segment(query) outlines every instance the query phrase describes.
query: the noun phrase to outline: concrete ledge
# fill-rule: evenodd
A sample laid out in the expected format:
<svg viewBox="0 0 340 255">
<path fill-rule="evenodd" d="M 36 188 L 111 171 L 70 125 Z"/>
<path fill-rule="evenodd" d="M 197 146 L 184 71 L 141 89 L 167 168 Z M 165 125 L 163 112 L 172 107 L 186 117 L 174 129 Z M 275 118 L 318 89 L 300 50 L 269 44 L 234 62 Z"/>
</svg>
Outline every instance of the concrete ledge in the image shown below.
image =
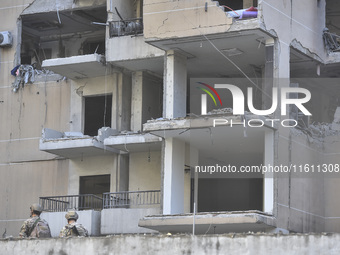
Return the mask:
<svg viewBox="0 0 340 255">
<path fill-rule="evenodd" d="M 52 71 L 66 77 L 70 79 L 77 79 L 102 76 L 106 75 L 105 58 L 103 55 L 95 54 L 88 54 L 90 55 L 85 55 L 69 57 L 64 58 L 48 59 L 43 61 L 42 67 Z"/>
<path fill-rule="evenodd" d="M 117 133 L 117 131 L 106 127 L 104 127 L 98 130 L 98 136 L 94 137 L 86 136 L 79 132 L 61 132 L 46 128 L 43 129 L 42 136 L 39 143 L 39 149 L 43 151 L 58 155 L 62 157 L 69 158 L 73 158 L 77 157 L 88 156 L 101 155 L 109 153 L 115 153 L 119 154 L 121 152 L 119 150 L 108 147 L 105 147 L 103 142 L 105 138 L 113 134 Z"/>
<path fill-rule="evenodd" d="M 156 231 L 141 227 L 137 226 L 140 219 L 147 215 L 150 215 L 161 212 L 159 207 L 155 207 L 153 208 L 123 208 L 107 209 L 103 209 L 101 213 L 101 234 L 111 234 L 134 233 L 155 233 Z"/>
<path fill-rule="evenodd" d="M 219 254 L 238 255 L 242 254 L 281 255 L 316 255 L 320 254 L 335 255 L 340 254 L 340 234 L 292 234 L 288 235 L 268 234 L 239 234 L 217 235 L 191 236 L 193 235 L 159 235 L 155 236 L 147 235 L 124 235 L 105 237 L 73 238 L 63 239 L 15 240 L 0 240 L 0 253 L 8 255 L 16 254 L 35 255 L 39 254 L 60 255 L 75 255 L 94 254 L 99 255 L 116 254 L 132 255 L 141 254 L 155 254 L 159 255 L 172 254 L 189 254 L 193 255 L 204 254 Z"/>
<path fill-rule="evenodd" d="M 161 148 L 161 144 L 162 140 L 160 137 L 150 134 L 128 134 L 126 135 L 121 135 L 111 136 L 105 139 L 104 141 L 104 145 L 107 146 L 123 151 L 135 152 L 140 151 L 156 150 L 160 150 Z"/>
<path fill-rule="evenodd" d="M 274 229 L 276 226 L 276 219 L 271 215 L 263 213 L 259 211 L 241 211 L 237 212 L 215 212 L 199 213 L 195 215 L 195 234 L 217 234 L 233 232 L 246 232 L 250 231 L 255 232 L 263 232 Z M 193 227 L 193 214 L 168 215 L 164 215 L 146 216 L 139 222 L 139 226 L 156 230 L 161 232 L 184 233 L 192 233 Z"/>
</svg>

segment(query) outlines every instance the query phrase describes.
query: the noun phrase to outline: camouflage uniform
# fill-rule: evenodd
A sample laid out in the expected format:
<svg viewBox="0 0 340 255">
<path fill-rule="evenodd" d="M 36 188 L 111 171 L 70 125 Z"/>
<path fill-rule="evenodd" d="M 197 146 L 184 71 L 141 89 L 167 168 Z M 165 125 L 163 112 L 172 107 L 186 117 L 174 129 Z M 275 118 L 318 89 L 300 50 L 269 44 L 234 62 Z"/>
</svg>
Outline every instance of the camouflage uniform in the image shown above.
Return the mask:
<svg viewBox="0 0 340 255">
<path fill-rule="evenodd" d="M 38 237 L 37 234 L 37 232 L 32 229 L 32 228 L 36 221 L 39 217 L 40 216 L 34 216 L 26 220 L 23 224 L 19 233 L 19 237 L 23 237 L 21 238 L 28 237 Z M 42 221 L 48 226 L 48 224 L 45 220 L 41 219 L 39 220 Z M 49 229 L 48 230 L 49 232 Z"/>
<path fill-rule="evenodd" d="M 80 236 L 84 236 L 86 237 L 88 236 L 88 232 L 85 227 L 80 224 L 73 222 L 75 223 L 68 224 L 65 226 L 63 228 L 60 232 L 59 237 Z"/>
</svg>

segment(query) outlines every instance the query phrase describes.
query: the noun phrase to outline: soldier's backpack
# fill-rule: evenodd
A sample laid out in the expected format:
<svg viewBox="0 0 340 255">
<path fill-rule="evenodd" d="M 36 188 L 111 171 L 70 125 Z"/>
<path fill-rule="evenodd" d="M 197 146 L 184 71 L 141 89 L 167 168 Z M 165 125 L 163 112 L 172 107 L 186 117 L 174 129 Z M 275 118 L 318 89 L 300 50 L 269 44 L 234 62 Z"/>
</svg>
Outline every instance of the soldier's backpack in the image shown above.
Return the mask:
<svg viewBox="0 0 340 255">
<path fill-rule="evenodd" d="M 46 221 L 42 220 L 39 218 L 38 218 L 33 225 L 28 236 L 32 237 L 45 238 L 51 237 L 51 234 L 49 226 Z"/>
<path fill-rule="evenodd" d="M 70 228 L 68 228 L 69 230 L 67 236 L 69 235 L 76 236 L 88 236 L 88 234 L 80 224 L 76 224 L 74 225 Z"/>
</svg>

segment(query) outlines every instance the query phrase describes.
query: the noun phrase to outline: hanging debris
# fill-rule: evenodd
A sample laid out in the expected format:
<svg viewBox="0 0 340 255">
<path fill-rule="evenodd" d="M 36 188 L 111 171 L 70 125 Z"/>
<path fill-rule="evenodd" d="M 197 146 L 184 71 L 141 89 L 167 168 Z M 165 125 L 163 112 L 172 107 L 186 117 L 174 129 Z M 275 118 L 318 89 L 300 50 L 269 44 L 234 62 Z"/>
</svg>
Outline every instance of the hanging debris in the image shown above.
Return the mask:
<svg viewBox="0 0 340 255">
<path fill-rule="evenodd" d="M 33 83 L 35 79 L 35 71 L 32 65 L 19 65 L 17 66 L 11 70 L 11 74 L 16 77 L 15 81 L 12 85 L 13 89 L 13 92 L 17 92 L 21 85 L 23 88 L 25 85 L 29 83 Z"/>
<path fill-rule="evenodd" d="M 323 32 L 323 37 L 325 45 L 326 48 L 328 53 L 333 52 L 340 51 L 340 36 L 337 35 L 333 33 L 330 33 L 328 29 L 326 27 Z"/>
</svg>

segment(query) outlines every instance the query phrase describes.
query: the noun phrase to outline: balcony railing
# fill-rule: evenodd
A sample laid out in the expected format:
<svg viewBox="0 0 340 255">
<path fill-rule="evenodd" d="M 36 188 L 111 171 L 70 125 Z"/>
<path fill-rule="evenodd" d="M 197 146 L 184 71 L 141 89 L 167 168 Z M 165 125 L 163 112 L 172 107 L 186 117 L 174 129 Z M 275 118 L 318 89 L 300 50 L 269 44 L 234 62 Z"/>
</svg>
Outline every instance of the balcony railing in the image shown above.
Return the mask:
<svg viewBox="0 0 340 255">
<path fill-rule="evenodd" d="M 127 191 L 108 193 L 104 193 L 103 196 L 103 207 L 104 209 L 111 208 L 127 208 L 132 206 L 132 207 L 136 206 L 136 207 L 148 205 L 155 205 L 160 204 L 160 190 L 150 190 L 148 191 Z"/>
<path fill-rule="evenodd" d="M 47 197 L 40 197 L 40 203 L 44 211 L 52 212 L 67 211 L 71 209 L 76 210 L 101 210 L 103 203 L 103 198 L 99 197 L 92 194 L 82 194 L 80 195 L 55 196 Z"/>
<path fill-rule="evenodd" d="M 143 32 L 143 22 L 142 18 L 138 18 L 134 19 L 117 21 L 112 21 L 110 22 L 109 31 L 110 38 L 119 36 L 132 35 L 142 34 Z"/>
</svg>

